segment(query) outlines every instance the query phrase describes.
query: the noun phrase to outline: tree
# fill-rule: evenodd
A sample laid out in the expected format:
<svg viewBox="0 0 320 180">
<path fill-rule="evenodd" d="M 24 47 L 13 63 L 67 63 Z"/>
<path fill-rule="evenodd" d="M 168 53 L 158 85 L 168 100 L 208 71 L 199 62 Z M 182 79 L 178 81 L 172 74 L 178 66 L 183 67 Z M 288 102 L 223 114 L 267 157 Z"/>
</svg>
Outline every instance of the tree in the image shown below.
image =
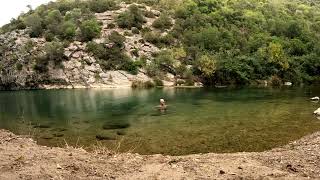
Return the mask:
<svg viewBox="0 0 320 180">
<path fill-rule="evenodd" d="M 200 71 L 201 71 L 203 76 L 207 78 L 212 78 L 217 68 L 216 65 L 216 58 L 214 56 L 207 54 L 203 54 L 205 55 L 201 55 L 197 60 L 197 66 Z"/>
<path fill-rule="evenodd" d="M 285 70 L 289 68 L 289 65 L 287 57 L 285 53 L 281 44 L 277 43 L 271 42 L 268 47 L 267 50 L 269 63 L 270 62 L 280 66 L 281 69 Z"/>
</svg>

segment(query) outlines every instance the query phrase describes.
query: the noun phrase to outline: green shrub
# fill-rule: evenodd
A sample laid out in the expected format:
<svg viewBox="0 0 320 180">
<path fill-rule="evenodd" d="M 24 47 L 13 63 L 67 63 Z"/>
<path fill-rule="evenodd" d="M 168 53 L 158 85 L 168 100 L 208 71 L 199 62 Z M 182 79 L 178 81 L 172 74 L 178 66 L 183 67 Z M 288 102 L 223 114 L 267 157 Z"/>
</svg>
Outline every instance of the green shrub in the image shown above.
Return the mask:
<svg viewBox="0 0 320 180">
<path fill-rule="evenodd" d="M 48 60 L 46 56 L 44 55 L 40 55 L 35 58 L 36 62 L 35 60 L 34 70 L 40 73 L 44 73 L 48 72 L 48 66 L 47 68 L 48 62 Z"/>
<path fill-rule="evenodd" d="M 30 37 L 40 37 L 42 34 L 44 30 L 43 31 L 42 23 L 42 19 L 38 14 L 34 13 L 28 16 L 24 19 L 24 24 L 26 24 L 26 26 L 30 28 L 28 32 L 29 32 Z"/>
<path fill-rule="evenodd" d="M 124 36 L 133 36 L 133 34 L 132 33 L 128 31 L 124 31 Z"/>
<path fill-rule="evenodd" d="M 104 56 L 105 52 L 105 48 L 103 44 L 99 44 L 91 41 L 87 43 L 86 47 L 86 51 L 91 53 L 97 58 L 102 59 Z"/>
<path fill-rule="evenodd" d="M 274 86 L 281 86 L 283 84 L 282 81 L 278 76 L 275 75 L 271 77 L 271 85 Z"/>
<path fill-rule="evenodd" d="M 129 72 L 130 73 L 134 75 L 137 75 L 138 73 L 138 69 L 139 67 L 134 61 L 130 60 L 128 61 L 123 65 L 122 69 Z"/>
<path fill-rule="evenodd" d="M 112 31 L 108 37 L 109 41 L 114 43 L 117 47 L 123 47 L 124 45 L 125 40 L 127 39 L 116 31 Z"/>
<path fill-rule="evenodd" d="M 153 27 L 161 30 L 169 29 L 172 25 L 172 22 L 169 16 L 164 14 L 162 14 L 159 18 L 154 21 L 152 25 Z"/>
<path fill-rule="evenodd" d="M 60 42 L 52 41 L 54 42 L 48 42 L 46 43 L 44 48 L 46 55 L 47 59 L 50 61 L 54 61 L 56 65 L 60 64 L 61 61 L 65 58 L 64 55 L 64 48 L 62 43 Z"/>
<path fill-rule="evenodd" d="M 132 27 L 131 32 L 134 34 L 139 34 L 140 32 L 138 28 L 134 27 Z"/>
<path fill-rule="evenodd" d="M 16 69 L 19 71 L 21 71 L 23 67 L 24 66 L 20 63 L 17 63 L 16 65 Z"/>
<path fill-rule="evenodd" d="M 161 41 L 161 37 L 160 33 L 152 32 L 145 32 L 143 38 L 148 42 L 154 44 L 159 44 Z"/>
<path fill-rule="evenodd" d="M 92 40 L 92 39 L 100 36 L 101 32 L 101 27 L 99 23 L 96 19 L 92 19 L 88 20 L 83 21 L 80 26 L 81 34 L 81 39 L 84 41 L 88 41 Z"/>
<path fill-rule="evenodd" d="M 135 5 L 131 5 L 128 10 L 120 14 L 117 18 L 117 20 L 116 20 L 119 27 L 124 28 L 130 29 L 133 27 L 137 27 L 135 28 L 141 29 L 142 27 L 143 22 L 144 24 L 144 19 L 141 10 Z"/>
<path fill-rule="evenodd" d="M 152 79 L 154 80 L 153 81 L 155 85 L 156 86 L 163 86 L 164 85 L 162 80 L 156 77 Z"/>
<path fill-rule="evenodd" d="M 113 23 L 109 23 L 107 26 L 108 29 L 113 29 L 117 26 Z"/>
<path fill-rule="evenodd" d="M 49 42 L 53 41 L 55 37 L 54 34 L 48 31 L 47 30 L 44 34 L 44 37 L 47 42 Z"/>
<path fill-rule="evenodd" d="M 75 24 L 71 21 L 68 21 L 64 22 L 61 26 L 61 33 L 60 33 L 62 38 L 65 39 L 70 39 L 70 40 L 74 38 L 76 34 L 76 28 L 77 28 L 76 24 Z"/>
<path fill-rule="evenodd" d="M 132 55 L 136 57 L 139 57 L 139 50 L 137 49 L 135 49 L 130 52 L 131 54 Z"/>
<path fill-rule="evenodd" d="M 135 88 L 145 88 L 147 89 L 155 87 L 155 84 L 151 81 L 145 81 L 147 82 L 139 81 L 133 81 L 132 84 L 132 86 L 130 87 Z"/>
<path fill-rule="evenodd" d="M 155 18 L 155 16 L 153 12 L 151 11 L 144 11 L 144 16 L 148 18 Z"/>
<path fill-rule="evenodd" d="M 109 10 L 113 10 L 117 8 L 116 2 L 112 0 L 91 0 L 88 2 L 90 10 L 97 13 L 101 13 Z"/>
</svg>

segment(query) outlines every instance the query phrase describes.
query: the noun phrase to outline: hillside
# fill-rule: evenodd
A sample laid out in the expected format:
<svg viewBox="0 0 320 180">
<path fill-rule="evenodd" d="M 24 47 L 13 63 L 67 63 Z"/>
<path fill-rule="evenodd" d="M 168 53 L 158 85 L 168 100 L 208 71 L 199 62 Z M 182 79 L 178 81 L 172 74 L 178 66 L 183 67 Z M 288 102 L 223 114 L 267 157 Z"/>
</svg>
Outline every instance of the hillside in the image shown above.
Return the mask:
<svg viewBox="0 0 320 180">
<path fill-rule="evenodd" d="M 273 85 L 281 85 L 285 82 L 289 81 L 295 84 L 320 82 L 320 6 L 314 1 L 264 0 L 257 1 L 253 0 L 181 0 L 172 2 L 168 0 L 136 0 L 121 2 L 110 0 L 59 0 L 39 7 L 20 16 L 1 28 L 0 43 L 0 49 L 1 89 L 39 88 L 56 88 L 140 86 L 150 87 L 156 85 L 192 85 L 197 84 L 212 85 L 269 83 Z"/>
</svg>

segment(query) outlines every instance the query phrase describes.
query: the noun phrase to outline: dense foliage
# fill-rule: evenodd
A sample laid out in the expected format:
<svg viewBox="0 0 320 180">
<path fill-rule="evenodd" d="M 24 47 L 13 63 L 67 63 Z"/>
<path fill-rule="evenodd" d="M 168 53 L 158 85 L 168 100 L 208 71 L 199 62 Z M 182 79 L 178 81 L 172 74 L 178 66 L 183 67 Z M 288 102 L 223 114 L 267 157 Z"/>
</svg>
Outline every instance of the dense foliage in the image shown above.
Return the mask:
<svg viewBox="0 0 320 180">
<path fill-rule="evenodd" d="M 133 2 L 144 3 L 165 12 L 153 22 L 153 30 L 143 28 L 146 17 L 155 17 L 151 11 L 146 11 L 136 5 L 131 5 L 127 11 L 119 15 L 116 21 L 119 27 L 125 28 L 136 34 L 141 33 L 147 42 L 167 49 L 155 55 L 155 59 L 145 67 L 152 76 L 160 76 L 166 71 L 186 78 L 193 79 L 198 76 L 207 84 L 244 84 L 251 83 L 257 80 L 268 80 L 280 83 L 287 81 L 298 83 L 320 81 L 320 6 L 318 1 L 296 0 L 180 0 L 175 1 L 165 0 L 126 0 L 126 2 Z M 117 2 L 109 0 L 99 0 L 77 1 L 60 0 L 57 2 L 42 6 L 23 15 L 1 28 L 2 33 L 13 30 L 28 28 L 31 37 L 37 37 L 44 35 L 48 41 L 79 39 L 83 41 L 89 41 L 100 35 L 100 26 L 92 13 L 101 12 L 117 8 Z M 108 40 L 115 44 L 110 49 L 104 44 L 89 43 L 88 50 L 93 52 L 100 59 L 102 66 L 106 69 L 132 69 L 136 71 L 136 67 L 121 50 L 123 38 L 117 34 L 113 34 Z"/>
</svg>

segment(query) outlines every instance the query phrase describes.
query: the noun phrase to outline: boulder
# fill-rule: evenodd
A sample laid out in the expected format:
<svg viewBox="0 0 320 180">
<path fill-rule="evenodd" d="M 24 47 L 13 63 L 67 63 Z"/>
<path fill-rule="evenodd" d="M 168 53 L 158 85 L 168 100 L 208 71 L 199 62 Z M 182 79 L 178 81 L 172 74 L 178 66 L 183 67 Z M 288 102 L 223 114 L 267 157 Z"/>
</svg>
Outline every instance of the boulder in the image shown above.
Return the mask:
<svg viewBox="0 0 320 180">
<path fill-rule="evenodd" d="M 314 111 L 314 114 L 318 116 L 320 116 L 320 108 L 318 108 L 318 109 Z"/>
<path fill-rule="evenodd" d="M 319 101 L 320 99 L 317 95 L 316 97 L 309 98 L 311 99 L 309 100 L 315 101 Z"/>
<path fill-rule="evenodd" d="M 287 86 L 292 86 L 292 83 L 290 82 L 285 82 L 284 85 Z"/>
</svg>

